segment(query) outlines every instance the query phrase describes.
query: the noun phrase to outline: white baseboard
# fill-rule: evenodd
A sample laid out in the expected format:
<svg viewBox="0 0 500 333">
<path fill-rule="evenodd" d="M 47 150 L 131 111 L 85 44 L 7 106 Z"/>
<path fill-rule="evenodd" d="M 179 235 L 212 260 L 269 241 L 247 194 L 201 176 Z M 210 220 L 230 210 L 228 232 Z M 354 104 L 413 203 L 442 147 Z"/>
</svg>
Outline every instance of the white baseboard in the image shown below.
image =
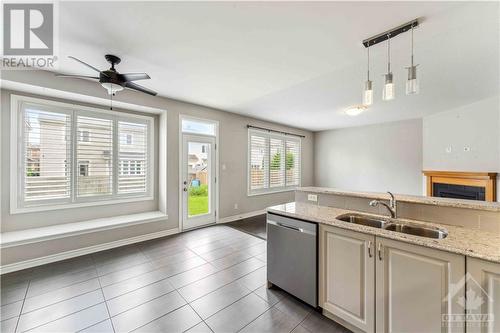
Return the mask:
<svg viewBox="0 0 500 333">
<path fill-rule="evenodd" d="M 237 215 L 231 216 L 226 217 L 218 219 L 216 223 L 218 224 L 231 222 L 242 219 L 252 217 L 259 215 L 266 214 L 266 209 L 261 210 L 255 211 L 254 211 Z"/>
<path fill-rule="evenodd" d="M 87 247 L 41 257 L 15 263 L 0 266 L 0 274 L 8 273 L 41 265 L 72 258 L 105 250 L 114 248 L 139 242 L 153 239 L 175 234 L 179 232 L 179 228 L 164 230 L 157 232 L 133 237 Z"/>
</svg>

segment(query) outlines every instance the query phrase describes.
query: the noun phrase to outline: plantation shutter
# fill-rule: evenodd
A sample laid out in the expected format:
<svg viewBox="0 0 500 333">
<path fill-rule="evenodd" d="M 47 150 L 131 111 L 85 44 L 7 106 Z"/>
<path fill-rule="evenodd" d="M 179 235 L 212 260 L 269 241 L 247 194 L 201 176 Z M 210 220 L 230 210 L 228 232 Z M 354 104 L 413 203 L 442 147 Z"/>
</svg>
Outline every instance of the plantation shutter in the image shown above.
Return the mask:
<svg viewBox="0 0 500 333">
<path fill-rule="evenodd" d="M 300 167 L 301 163 L 300 158 L 301 157 L 300 150 L 300 141 L 295 141 L 287 140 L 285 143 L 285 152 L 286 150 L 285 159 L 286 181 L 286 186 L 296 186 L 300 185 Z"/>
<path fill-rule="evenodd" d="M 252 134 L 250 137 L 249 151 L 250 159 L 249 172 L 250 190 L 256 190 L 266 188 L 268 187 L 268 159 L 269 155 L 268 150 L 268 142 L 265 136 L 256 135 Z"/>
<path fill-rule="evenodd" d="M 76 149 L 77 169 L 77 196 L 82 197 L 108 195 L 113 194 L 113 121 L 108 119 L 103 119 L 94 117 L 78 116 L 76 125 L 77 131 L 77 145 Z"/>
<path fill-rule="evenodd" d="M 139 123 L 120 121 L 118 123 L 118 135 L 119 139 L 118 156 L 118 193 L 122 194 L 131 193 L 139 193 L 147 191 L 147 182 L 149 170 L 148 149 L 148 126 L 144 123 Z"/>
<path fill-rule="evenodd" d="M 282 187 L 285 185 L 284 162 L 284 153 L 283 140 L 280 139 L 270 138 L 270 160 L 269 164 L 270 174 L 270 187 Z"/>
<path fill-rule="evenodd" d="M 65 112 L 47 111 L 35 105 L 26 104 L 23 109 L 23 130 L 24 174 L 22 188 L 25 203 L 41 200 L 70 199 L 71 193 L 71 156 L 70 152 L 71 130 L 71 116 Z"/>
</svg>

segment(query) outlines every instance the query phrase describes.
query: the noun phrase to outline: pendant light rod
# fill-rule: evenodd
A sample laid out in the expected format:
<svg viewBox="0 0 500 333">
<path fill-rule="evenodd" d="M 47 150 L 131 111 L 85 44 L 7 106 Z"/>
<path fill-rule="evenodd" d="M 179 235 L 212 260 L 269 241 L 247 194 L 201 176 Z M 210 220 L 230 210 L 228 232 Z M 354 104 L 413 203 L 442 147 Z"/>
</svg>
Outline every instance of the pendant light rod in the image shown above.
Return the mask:
<svg viewBox="0 0 500 333">
<path fill-rule="evenodd" d="M 367 51 L 367 79 L 369 82 L 370 78 L 370 49 L 368 46 Z"/>
<path fill-rule="evenodd" d="M 362 41 L 363 45 L 367 48 L 374 45 L 386 41 L 389 37 L 392 38 L 413 28 L 418 27 L 420 18 L 417 18 L 413 20 L 394 28 L 373 36 Z"/>
<path fill-rule="evenodd" d="M 387 37 L 387 42 L 388 50 L 387 48 L 388 54 L 388 74 L 392 73 L 391 72 L 390 67 L 391 58 L 390 45 L 391 37 L 389 34 Z"/>
</svg>

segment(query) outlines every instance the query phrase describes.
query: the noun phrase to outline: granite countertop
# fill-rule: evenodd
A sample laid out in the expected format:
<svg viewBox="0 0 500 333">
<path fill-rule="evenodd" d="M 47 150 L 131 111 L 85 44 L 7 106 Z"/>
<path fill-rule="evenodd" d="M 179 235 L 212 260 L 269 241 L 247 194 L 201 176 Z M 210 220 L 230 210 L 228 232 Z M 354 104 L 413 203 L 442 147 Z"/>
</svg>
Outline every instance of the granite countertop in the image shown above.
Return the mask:
<svg viewBox="0 0 500 333">
<path fill-rule="evenodd" d="M 455 226 L 404 219 L 397 219 L 404 222 L 436 227 L 444 229 L 448 232 L 448 236 L 443 239 L 434 239 L 400 233 L 341 221 L 336 219 L 337 216 L 347 213 L 360 213 L 359 212 L 336 208 L 300 202 L 292 202 L 267 208 L 268 212 L 291 217 L 329 225 L 391 239 L 397 240 L 455 253 L 499 263 L 500 263 L 500 235 L 484 231 Z M 371 215 L 373 214 L 361 213 L 366 215 Z"/>
<path fill-rule="evenodd" d="M 402 194 L 394 194 L 396 199 L 397 200 L 403 202 L 440 206 L 481 210 L 500 212 L 500 202 L 491 202 L 467 200 L 447 198 L 406 195 Z M 332 188 L 318 187 L 301 187 L 296 189 L 296 191 L 303 192 L 349 196 L 381 200 L 389 200 L 389 196 L 387 193 L 373 192 L 363 192 L 344 190 Z"/>
</svg>

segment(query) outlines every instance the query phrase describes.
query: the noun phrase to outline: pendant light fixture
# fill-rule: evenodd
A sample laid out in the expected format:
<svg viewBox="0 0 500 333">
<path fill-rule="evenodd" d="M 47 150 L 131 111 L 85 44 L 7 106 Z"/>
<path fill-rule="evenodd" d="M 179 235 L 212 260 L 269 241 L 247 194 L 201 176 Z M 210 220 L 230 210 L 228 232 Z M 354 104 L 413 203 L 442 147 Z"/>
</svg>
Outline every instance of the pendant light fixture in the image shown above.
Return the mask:
<svg viewBox="0 0 500 333">
<path fill-rule="evenodd" d="M 393 79 L 393 75 L 391 71 L 390 62 L 390 38 L 391 38 L 390 34 L 387 35 L 388 57 L 388 69 L 387 74 L 384 75 L 385 83 L 384 83 L 382 99 L 385 101 L 391 100 L 395 98 L 395 89 Z"/>
<path fill-rule="evenodd" d="M 419 92 L 419 83 L 417 79 L 417 66 L 419 65 L 414 65 L 414 47 L 413 36 L 414 28 L 412 25 L 411 32 L 411 66 L 407 67 L 408 73 L 408 77 L 406 83 L 406 94 L 409 95 L 414 94 L 418 94 Z"/>
<path fill-rule="evenodd" d="M 363 105 L 368 106 L 373 104 L 373 93 L 372 82 L 370 79 L 370 49 L 371 48 L 367 47 L 367 79 L 365 82 L 363 94 Z"/>
</svg>

